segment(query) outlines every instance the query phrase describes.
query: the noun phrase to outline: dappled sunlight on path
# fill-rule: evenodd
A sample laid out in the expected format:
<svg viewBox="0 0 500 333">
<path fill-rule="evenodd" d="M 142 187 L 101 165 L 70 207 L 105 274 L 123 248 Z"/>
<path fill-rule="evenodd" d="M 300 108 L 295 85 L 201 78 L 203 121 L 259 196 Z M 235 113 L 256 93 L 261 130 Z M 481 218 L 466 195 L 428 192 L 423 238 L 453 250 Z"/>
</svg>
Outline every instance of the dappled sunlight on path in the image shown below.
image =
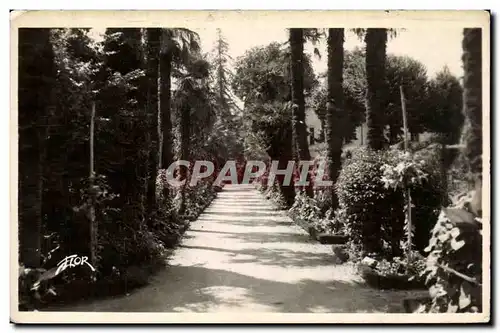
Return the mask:
<svg viewBox="0 0 500 333">
<path fill-rule="evenodd" d="M 282 212 L 278 211 L 250 185 L 228 185 L 186 233 L 180 246 L 169 261 L 167 268 L 152 278 L 149 286 L 133 291 L 130 295 L 73 306 L 64 311 L 122 311 L 161 312 L 379 312 L 402 312 L 402 299 L 409 294 L 404 291 L 381 291 L 364 286 L 351 265 L 335 265 L 331 247 L 314 242 Z"/>
</svg>

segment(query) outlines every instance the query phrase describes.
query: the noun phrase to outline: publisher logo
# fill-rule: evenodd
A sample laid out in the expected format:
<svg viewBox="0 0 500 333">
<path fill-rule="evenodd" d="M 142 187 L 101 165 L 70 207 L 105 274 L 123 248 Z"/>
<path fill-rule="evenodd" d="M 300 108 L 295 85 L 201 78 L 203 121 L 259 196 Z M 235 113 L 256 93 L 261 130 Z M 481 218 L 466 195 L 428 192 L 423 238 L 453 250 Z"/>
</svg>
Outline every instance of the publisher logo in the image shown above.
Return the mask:
<svg viewBox="0 0 500 333">
<path fill-rule="evenodd" d="M 73 268 L 78 266 L 82 266 L 85 264 L 90 268 L 92 272 L 95 272 L 95 268 L 88 262 L 88 257 L 86 256 L 78 256 L 79 255 L 75 254 L 66 257 L 58 263 L 58 267 L 56 271 L 55 275 L 57 275 L 69 268 Z"/>
</svg>

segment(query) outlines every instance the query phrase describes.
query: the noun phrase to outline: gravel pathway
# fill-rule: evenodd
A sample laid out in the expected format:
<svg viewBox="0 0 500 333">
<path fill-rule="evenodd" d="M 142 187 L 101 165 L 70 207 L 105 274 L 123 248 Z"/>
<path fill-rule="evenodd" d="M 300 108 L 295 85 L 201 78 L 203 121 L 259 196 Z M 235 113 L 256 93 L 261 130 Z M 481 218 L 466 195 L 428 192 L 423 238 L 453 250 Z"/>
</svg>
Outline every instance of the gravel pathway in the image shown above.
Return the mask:
<svg viewBox="0 0 500 333">
<path fill-rule="evenodd" d="M 277 211 L 259 192 L 249 185 L 227 185 L 214 201 L 186 233 L 180 246 L 169 259 L 167 268 L 152 277 L 149 285 L 123 296 L 70 306 L 63 311 L 150 312 L 314 312 L 345 313 L 402 312 L 402 299 L 408 295 L 409 291 L 383 291 L 364 286 L 351 265 L 336 265 L 333 261 L 331 247 L 310 241 L 308 235 L 281 212 Z"/>
</svg>

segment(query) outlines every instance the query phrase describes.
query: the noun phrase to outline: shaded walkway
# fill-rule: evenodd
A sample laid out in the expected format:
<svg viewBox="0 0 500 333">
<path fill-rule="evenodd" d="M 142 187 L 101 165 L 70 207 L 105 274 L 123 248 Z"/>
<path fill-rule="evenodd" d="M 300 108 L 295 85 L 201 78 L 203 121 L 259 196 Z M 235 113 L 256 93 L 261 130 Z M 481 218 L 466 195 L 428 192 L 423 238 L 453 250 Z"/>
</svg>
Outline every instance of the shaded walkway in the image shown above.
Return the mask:
<svg viewBox="0 0 500 333">
<path fill-rule="evenodd" d="M 307 234 L 292 223 L 290 219 L 274 209 L 253 187 L 246 185 L 228 185 L 200 218 L 191 224 L 191 228 L 186 233 L 181 245 L 169 260 L 167 268 L 152 278 L 150 285 L 132 292 L 130 295 L 69 307 L 64 311 L 211 312 L 250 312 L 402 312 L 402 299 L 409 293 L 405 291 L 382 291 L 363 286 L 350 265 L 334 265 L 330 246 L 310 241 Z"/>
</svg>

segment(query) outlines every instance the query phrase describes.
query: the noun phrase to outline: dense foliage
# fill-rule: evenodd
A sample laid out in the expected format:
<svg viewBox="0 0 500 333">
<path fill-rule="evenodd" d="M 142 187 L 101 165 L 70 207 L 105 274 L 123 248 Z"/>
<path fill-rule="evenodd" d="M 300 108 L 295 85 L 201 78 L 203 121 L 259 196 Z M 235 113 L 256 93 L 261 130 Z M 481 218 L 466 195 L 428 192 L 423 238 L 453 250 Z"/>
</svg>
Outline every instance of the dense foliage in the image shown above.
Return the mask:
<svg viewBox="0 0 500 333">
<path fill-rule="evenodd" d="M 468 211 L 465 206 L 445 209 L 441 213 L 437 222 L 432 232 L 427 249 L 428 255 L 424 274 L 433 301 L 420 311 L 433 312 L 482 312 L 482 226 L 481 219 Z M 472 199 L 466 198 L 462 202 Z"/>
<path fill-rule="evenodd" d="M 20 309 L 32 309 L 53 298 L 87 297 L 98 287 L 100 294 L 130 288 L 147 282 L 147 277 L 156 267 L 160 267 L 166 249 L 175 246 L 190 220 L 194 220 L 217 194 L 210 177 L 194 186 L 170 188 L 165 179 L 166 162 L 175 158 L 216 160 L 220 163 L 242 152 L 237 145 L 228 146 L 217 136 L 223 131 L 227 137 L 236 137 L 238 119 L 231 119 L 231 124 L 217 121 L 222 109 L 232 108 L 217 96 L 211 76 L 211 65 L 199 52 L 197 34 L 186 29 L 161 29 L 118 28 L 107 29 L 101 40 L 94 39 L 87 29 L 20 29 L 19 110 L 20 136 L 19 200 L 20 272 Z M 55 276 L 54 268 L 61 259 L 73 253 L 91 258 L 97 273 L 92 275 L 83 270 L 74 269 Z M 212 130 L 219 123 L 217 132 Z"/>
<path fill-rule="evenodd" d="M 388 253 L 393 256 L 401 256 L 401 243 L 404 239 L 405 204 L 403 190 L 386 188 L 382 180 L 384 175 L 384 166 L 388 165 L 395 169 L 402 160 L 399 151 L 374 152 L 368 149 L 353 150 L 352 158 L 345 161 L 337 183 L 337 188 L 342 216 L 346 224 L 347 232 L 352 238 L 353 243 L 362 245 L 361 251 L 365 253 Z M 432 160 L 422 161 L 422 168 L 428 176 L 420 183 L 415 183 L 410 186 L 412 202 L 415 207 L 413 218 L 415 229 L 414 244 L 417 250 L 421 250 L 425 247 L 431 227 L 430 223 L 436 218 L 441 205 L 442 195 L 439 175 L 435 175 L 436 171 Z"/>
</svg>

